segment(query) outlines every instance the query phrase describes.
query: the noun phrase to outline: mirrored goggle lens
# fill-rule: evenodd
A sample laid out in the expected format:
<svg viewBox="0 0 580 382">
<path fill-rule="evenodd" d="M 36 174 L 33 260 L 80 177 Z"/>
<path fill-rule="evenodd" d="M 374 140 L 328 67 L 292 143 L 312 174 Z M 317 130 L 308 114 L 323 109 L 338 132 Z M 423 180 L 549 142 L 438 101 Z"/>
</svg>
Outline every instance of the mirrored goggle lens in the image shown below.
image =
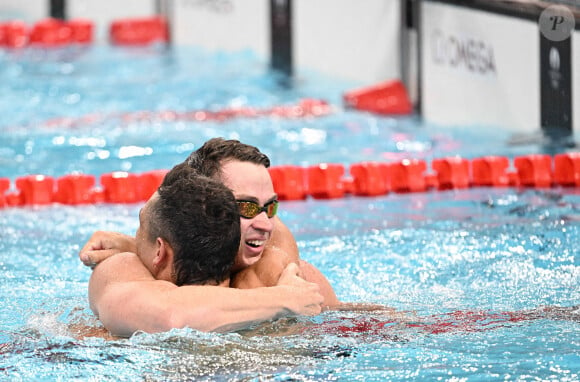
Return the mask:
<svg viewBox="0 0 580 382">
<path fill-rule="evenodd" d="M 255 217 L 262 212 L 266 212 L 267 215 L 270 219 L 276 215 L 278 207 L 278 201 L 273 201 L 267 204 L 263 207 L 256 203 L 251 201 L 237 201 L 239 212 L 242 217 L 250 219 Z"/>
</svg>

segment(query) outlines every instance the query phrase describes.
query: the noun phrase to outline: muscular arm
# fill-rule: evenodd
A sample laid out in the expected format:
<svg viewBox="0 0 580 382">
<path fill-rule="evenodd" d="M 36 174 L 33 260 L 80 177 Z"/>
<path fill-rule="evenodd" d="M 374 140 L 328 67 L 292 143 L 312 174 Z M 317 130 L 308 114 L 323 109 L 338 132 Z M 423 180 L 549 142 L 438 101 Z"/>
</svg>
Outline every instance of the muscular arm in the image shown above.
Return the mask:
<svg viewBox="0 0 580 382">
<path fill-rule="evenodd" d="M 318 284 L 324 299 L 324 307 L 333 308 L 340 303 L 332 287 L 327 279 L 317 268 L 305 261 L 299 259 L 299 252 L 295 238 L 286 225 L 276 216 L 274 220 L 275 228 L 260 260 L 255 264 L 239 272 L 233 277 L 232 286 L 245 289 L 276 285 L 282 272 L 288 264 L 294 263 L 300 266 L 301 276 L 307 281 Z M 96 231 L 79 252 L 79 257 L 84 264 L 92 266 L 117 253 L 124 252 L 135 252 L 135 241 L 134 237 L 118 233 L 105 231 Z"/>
<path fill-rule="evenodd" d="M 298 269 L 294 264 L 283 271 L 279 284 L 270 288 L 259 288 L 246 290 L 215 286 L 185 286 L 179 287 L 169 282 L 154 279 L 134 253 L 121 253 L 107 259 L 96 267 L 89 282 L 89 300 L 91 308 L 108 330 L 115 336 L 129 336 L 139 329 L 148 332 L 159 332 L 177 328 L 188 327 L 203 331 L 224 331 L 240 329 L 254 323 L 292 314 L 318 314 L 321 309 L 322 297 L 316 284 L 309 283 L 297 277 Z"/>
</svg>

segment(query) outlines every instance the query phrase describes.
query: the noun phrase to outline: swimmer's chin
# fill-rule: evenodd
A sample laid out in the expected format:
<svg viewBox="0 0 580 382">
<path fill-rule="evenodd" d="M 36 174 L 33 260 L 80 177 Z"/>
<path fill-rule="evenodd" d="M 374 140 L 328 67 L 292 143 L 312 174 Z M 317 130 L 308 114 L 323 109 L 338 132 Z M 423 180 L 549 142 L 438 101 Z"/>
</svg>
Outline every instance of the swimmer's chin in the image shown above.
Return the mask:
<svg viewBox="0 0 580 382">
<path fill-rule="evenodd" d="M 236 259 L 232 268 L 232 272 L 236 272 L 253 265 L 259 262 L 259 261 L 262 257 L 261 253 L 257 255 L 245 256 L 244 255 L 243 259 Z"/>
</svg>

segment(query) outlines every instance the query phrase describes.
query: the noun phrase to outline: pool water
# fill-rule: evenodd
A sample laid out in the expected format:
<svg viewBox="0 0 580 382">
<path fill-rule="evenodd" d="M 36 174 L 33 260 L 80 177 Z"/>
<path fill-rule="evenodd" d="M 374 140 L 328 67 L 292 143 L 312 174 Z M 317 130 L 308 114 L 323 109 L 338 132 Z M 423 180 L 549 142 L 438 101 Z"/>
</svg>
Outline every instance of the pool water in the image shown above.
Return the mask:
<svg viewBox="0 0 580 382">
<path fill-rule="evenodd" d="M 154 335 L 139 333 L 128 339 L 109 341 L 99 338 L 75 338 L 71 328 L 76 325 L 100 326 L 88 308 L 87 288 L 90 271 L 78 261 L 78 250 L 96 229 L 135 234 L 140 204 L 67 206 L 57 205 L 0 209 L 0 380 L 180 380 L 243 381 L 526 380 L 580 380 L 580 330 L 578 306 L 580 302 L 580 193 L 577 188 L 528 189 L 504 188 L 472 189 L 325 200 L 284 201 L 279 214 L 296 236 L 302 257 L 317 266 L 328 278 L 342 301 L 378 303 L 398 309 L 403 317 L 395 318 L 380 312 L 328 312 L 316 317 L 283 319 L 236 333 L 219 334 L 183 329 Z M 267 72 L 266 65 L 249 52 L 211 54 L 194 48 L 167 49 L 160 46 L 130 50 L 95 46 L 45 50 L 0 51 L 0 176 L 12 179 L 29 174 L 60 176 L 76 172 L 98 175 L 118 170 L 137 172 L 173 167 L 210 137 L 236 138 L 264 149 L 275 165 L 332 162 L 346 165 L 366 160 L 433 159 L 455 154 L 470 158 L 486 155 L 513 156 L 546 152 L 547 148 L 532 140 L 517 145 L 509 144 L 514 133 L 505 128 L 432 126 L 414 117 L 381 117 L 341 108 L 341 93 L 359 85 L 306 71 L 290 85 Z M 200 122 L 159 118 L 126 118 L 142 112 L 217 110 L 232 107 L 268 108 L 295 103 L 302 98 L 324 99 L 334 107 L 328 116 L 301 118 L 260 117 Z M 570 149 L 549 147 L 550 155 Z"/>
</svg>

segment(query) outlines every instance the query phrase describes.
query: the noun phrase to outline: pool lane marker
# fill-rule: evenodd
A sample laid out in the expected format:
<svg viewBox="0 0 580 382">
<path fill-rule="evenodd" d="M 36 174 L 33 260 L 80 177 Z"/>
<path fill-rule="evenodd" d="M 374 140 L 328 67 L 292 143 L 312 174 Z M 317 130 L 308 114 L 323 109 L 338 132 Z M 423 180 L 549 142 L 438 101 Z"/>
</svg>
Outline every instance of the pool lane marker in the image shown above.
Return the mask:
<svg viewBox="0 0 580 382">
<path fill-rule="evenodd" d="M 95 23 L 90 20 L 80 18 L 76 19 L 65 20 L 55 17 L 48 17 L 37 21 L 30 25 L 21 20 L 13 20 L 0 23 L 0 47 L 12 49 L 19 49 L 31 46 L 47 48 L 54 48 L 78 44 L 85 45 L 93 43 L 94 39 Z M 169 42 L 169 28 L 167 20 L 162 16 L 156 16 L 118 19 L 112 21 L 109 26 L 109 39 L 111 44 L 122 46 L 141 46 L 158 43 L 165 44 Z"/>
<path fill-rule="evenodd" d="M 259 118 L 268 117 L 294 119 L 325 116 L 334 113 L 334 107 L 323 100 L 311 98 L 304 98 L 293 104 L 278 105 L 266 108 L 246 107 L 235 107 L 212 111 L 204 109 L 183 111 L 166 110 L 152 111 L 138 111 L 109 114 L 94 113 L 78 117 L 62 117 L 50 119 L 34 125 L 41 128 L 66 128 L 71 129 L 82 128 L 97 124 L 102 124 L 108 121 L 117 121 L 123 124 L 171 122 L 181 121 L 186 122 L 223 122 L 237 118 Z"/>
<path fill-rule="evenodd" d="M 92 113 L 77 117 L 62 117 L 50 119 L 40 123 L 35 124 L 35 127 L 46 128 L 66 128 L 70 129 L 81 128 L 110 121 L 114 121 L 126 125 L 134 123 L 150 123 L 183 121 L 188 122 L 223 122 L 237 118 L 256 118 L 271 117 L 292 119 L 327 116 L 336 111 L 336 107 L 332 106 L 326 100 L 311 98 L 303 98 L 292 104 L 283 104 L 265 108 L 249 107 L 251 106 L 226 108 L 219 110 L 189 110 L 185 111 L 165 110 L 152 111 L 146 110 L 108 114 Z M 413 112 L 411 103 L 404 85 L 400 80 L 390 80 L 368 87 L 355 89 L 344 93 L 343 98 L 344 107 L 373 113 L 379 115 L 389 115 L 396 116 L 409 115 Z"/>
<path fill-rule="evenodd" d="M 406 159 L 395 162 L 378 162 L 368 161 L 351 164 L 347 169 L 344 165 L 335 163 L 322 163 L 306 167 L 293 165 L 272 166 L 269 170 L 275 190 L 281 200 L 330 199 L 345 197 L 349 195 L 373 197 L 391 193 L 408 193 L 470 188 L 475 187 L 521 187 L 525 188 L 580 187 L 580 152 L 569 152 L 553 156 L 536 154 L 515 157 L 512 164 L 506 156 L 485 156 L 470 160 L 456 156 L 434 159 L 429 167 L 426 161 L 418 159 Z M 0 208 L 46 205 L 57 203 L 68 205 L 97 204 L 101 203 L 124 204 L 145 202 L 159 186 L 168 170 L 160 169 L 137 174 L 121 171 L 102 174 L 98 186 L 95 176 L 87 174 L 71 174 L 56 178 L 44 175 L 28 175 L 17 178 L 15 182 L 16 190 L 12 190 L 10 178 L 0 178 Z"/>
<path fill-rule="evenodd" d="M 369 86 L 350 90 L 343 93 L 343 103 L 346 108 L 351 108 L 381 115 L 409 115 L 413 113 L 413 106 L 405 86 L 401 80 L 397 79 L 392 79 Z"/>
<path fill-rule="evenodd" d="M 30 46 L 44 47 L 48 48 L 53 47 L 60 47 L 68 45 L 77 44 L 85 45 L 93 42 L 94 24 L 92 21 L 83 19 L 74 19 L 65 21 L 54 18 L 47 18 L 39 21 L 30 26 L 21 20 L 15 20 L 0 23 L 0 47 L 15 49 L 24 48 Z"/>
</svg>

